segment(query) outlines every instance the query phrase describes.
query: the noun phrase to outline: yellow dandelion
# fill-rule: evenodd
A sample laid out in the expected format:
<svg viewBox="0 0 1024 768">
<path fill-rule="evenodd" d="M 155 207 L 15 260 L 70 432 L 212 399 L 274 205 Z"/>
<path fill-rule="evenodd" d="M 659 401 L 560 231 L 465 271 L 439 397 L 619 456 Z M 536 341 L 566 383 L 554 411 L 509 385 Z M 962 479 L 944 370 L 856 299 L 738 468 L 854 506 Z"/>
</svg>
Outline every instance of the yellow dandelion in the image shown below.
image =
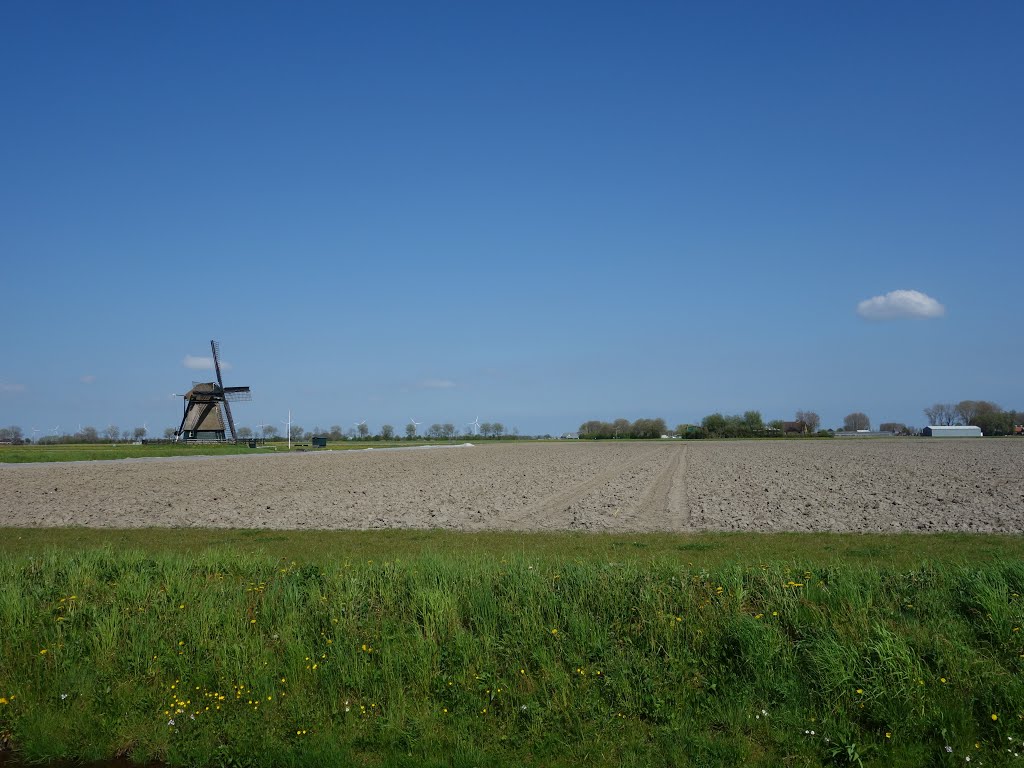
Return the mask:
<svg viewBox="0 0 1024 768">
<path fill-rule="evenodd" d="M 551 630 L 551 634 L 553 635 L 557 635 L 558 633 L 558 632 L 557 628 L 552 628 Z"/>
<path fill-rule="evenodd" d="M 44 648 L 39 651 L 39 652 L 40 655 L 44 655 L 48 653 L 48 649 Z"/>
<path fill-rule="evenodd" d="M 887 732 L 886 731 L 885 736 L 887 739 L 891 739 L 892 735 L 891 732 Z"/>
<path fill-rule="evenodd" d="M 993 722 L 998 720 L 998 715 L 994 713 L 990 715 Z"/>
<path fill-rule="evenodd" d="M 856 693 L 859 694 L 863 694 L 863 689 L 858 688 L 857 690 L 856 688 Z"/>
</svg>

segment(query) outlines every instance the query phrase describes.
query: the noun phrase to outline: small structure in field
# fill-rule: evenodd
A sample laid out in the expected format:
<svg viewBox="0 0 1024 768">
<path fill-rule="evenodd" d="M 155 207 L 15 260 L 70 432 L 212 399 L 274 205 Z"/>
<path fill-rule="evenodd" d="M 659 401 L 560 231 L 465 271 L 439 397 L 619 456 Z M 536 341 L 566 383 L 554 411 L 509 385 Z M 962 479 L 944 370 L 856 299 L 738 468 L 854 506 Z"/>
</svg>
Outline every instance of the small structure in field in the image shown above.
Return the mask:
<svg viewBox="0 0 1024 768">
<path fill-rule="evenodd" d="M 806 434 L 808 430 L 807 425 L 804 421 L 799 420 L 797 421 L 783 421 L 783 434 Z"/>
<path fill-rule="evenodd" d="M 976 426 L 945 426 L 934 425 L 923 428 L 923 435 L 933 437 L 983 437 L 982 432 L 980 428 Z"/>
</svg>

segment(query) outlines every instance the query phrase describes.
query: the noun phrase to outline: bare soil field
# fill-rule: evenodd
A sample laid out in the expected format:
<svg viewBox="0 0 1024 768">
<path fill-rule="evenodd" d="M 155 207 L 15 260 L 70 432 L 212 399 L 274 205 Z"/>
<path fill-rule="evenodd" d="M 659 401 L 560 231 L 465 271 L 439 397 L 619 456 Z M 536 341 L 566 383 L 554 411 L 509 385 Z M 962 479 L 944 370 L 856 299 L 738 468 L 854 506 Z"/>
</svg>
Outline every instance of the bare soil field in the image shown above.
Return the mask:
<svg viewBox="0 0 1024 768">
<path fill-rule="evenodd" d="M 862 440 L 522 443 L 431 450 L 338 452 L 130 461 L 0 465 L 0 526 L 183 527 L 310 529 L 442 528 L 457 530 L 575 530 L 625 532 L 724 530 L 874 532 L 923 531 L 1024 532 L 1024 440 L 895 440 Z"/>
</svg>

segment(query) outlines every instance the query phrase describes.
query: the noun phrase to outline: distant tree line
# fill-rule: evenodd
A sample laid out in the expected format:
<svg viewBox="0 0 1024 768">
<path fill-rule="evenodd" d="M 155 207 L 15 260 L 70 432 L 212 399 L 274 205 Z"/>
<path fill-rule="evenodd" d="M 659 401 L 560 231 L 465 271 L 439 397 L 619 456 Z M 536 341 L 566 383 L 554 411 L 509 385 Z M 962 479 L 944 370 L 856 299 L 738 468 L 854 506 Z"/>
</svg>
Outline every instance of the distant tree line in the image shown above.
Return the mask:
<svg viewBox="0 0 1024 768">
<path fill-rule="evenodd" d="M 663 436 L 691 439 L 739 437 L 779 437 L 793 435 L 830 434 L 819 432 L 820 417 L 812 411 L 798 411 L 794 421 L 775 420 L 766 424 L 760 412 L 755 410 L 749 410 L 740 415 L 727 415 L 717 412 L 704 417 L 700 424 L 681 424 L 671 431 L 663 418 L 642 418 L 632 422 L 622 418 L 609 422 L 594 420 L 583 423 L 579 429 L 580 439 L 644 439 L 659 438 Z"/>
<path fill-rule="evenodd" d="M 606 422 L 594 420 L 586 422 L 579 427 L 579 435 L 581 439 L 639 439 L 658 438 L 667 432 L 666 422 L 660 418 L 642 418 L 632 422 L 621 418 L 611 422 Z"/>
<path fill-rule="evenodd" d="M 923 410 L 929 425 L 940 426 L 962 425 L 979 427 L 984 435 L 1006 435 L 1015 434 L 1015 427 L 1024 424 L 1024 412 L 1003 409 L 995 403 L 982 400 L 963 400 L 958 403 L 937 403 Z"/>
<path fill-rule="evenodd" d="M 145 427 L 138 427 L 123 430 L 116 425 L 109 425 L 102 430 L 98 430 L 94 427 L 88 426 L 83 427 L 73 434 L 57 433 L 46 434 L 39 430 L 35 430 L 30 434 L 26 434 L 20 426 L 12 426 L 0 428 L 0 443 L 22 444 L 26 443 L 45 444 L 72 444 L 110 442 L 125 442 L 138 441 L 145 438 L 147 431 Z"/>
<path fill-rule="evenodd" d="M 325 437 L 334 442 L 350 440 L 363 441 L 381 441 L 435 439 L 452 439 L 466 437 L 496 439 L 507 437 L 519 437 L 519 429 L 513 428 L 510 435 L 502 422 L 480 422 L 477 433 L 467 430 L 461 431 L 452 423 L 432 423 L 421 435 L 417 425 L 410 423 L 404 427 L 405 438 L 399 436 L 393 424 L 382 424 L 378 432 L 372 433 L 364 421 L 344 430 L 340 425 L 332 425 L 328 430 L 316 425 L 311 431 L 297 424 L 292 424 L 290 435 L 293 442 L 308 442 L 314 437 Z M 260 425 L 257 432 L 247 427 L 238 428 L 237 432 L 240 439 L 259 437 L 269 440 L 286 440 L 289 434 L 279 434 L 279 430 L 271 425 Z"/>
</svg>

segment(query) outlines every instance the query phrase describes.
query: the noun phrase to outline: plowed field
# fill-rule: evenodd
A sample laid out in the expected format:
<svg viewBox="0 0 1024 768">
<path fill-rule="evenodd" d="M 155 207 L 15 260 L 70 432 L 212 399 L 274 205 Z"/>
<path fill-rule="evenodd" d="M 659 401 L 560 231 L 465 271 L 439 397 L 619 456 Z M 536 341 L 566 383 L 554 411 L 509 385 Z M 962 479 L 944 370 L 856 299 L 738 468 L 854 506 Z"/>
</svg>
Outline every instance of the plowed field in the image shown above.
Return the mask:
<svg viewBox="0 0 1024 768">
<path fill-rule="evenodd" d="M 1024 528 L 1024 439 L 948 440 L 931 439 L 770 441 L 518 443 L 422 450 L 333 451 L 301 454 L 49 464 L 0 465 L 0 526 L 195 527 L 310 529 L 441 528 L 464 530 L 698 531 L 715 530 L 884 532 L 909 531 L 1021 532 Z"/>
</svg>

